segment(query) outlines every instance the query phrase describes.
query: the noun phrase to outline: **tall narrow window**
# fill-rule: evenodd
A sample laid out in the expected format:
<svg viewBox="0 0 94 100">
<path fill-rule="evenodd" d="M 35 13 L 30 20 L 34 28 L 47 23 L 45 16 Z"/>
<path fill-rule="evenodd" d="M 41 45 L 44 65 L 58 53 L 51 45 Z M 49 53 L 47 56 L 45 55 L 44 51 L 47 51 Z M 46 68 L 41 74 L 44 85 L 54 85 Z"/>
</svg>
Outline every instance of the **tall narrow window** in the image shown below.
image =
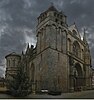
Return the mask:
<svg viewBox="0 0 94 100">
<path fill-rule="evenodd" d="M 66 41 L 66 36 L 67 32 L 65 31 L 63 31 L 61 35 L 61 52 L 62 50 L 65 54 L 66 50 L 66 44 L 67 46 Z"/>
<path fill-rule="evenodd" d="M 57 14 L 55 12 L 54 14 L 55 18 Z"/>
<path fill-rule="evenodd" d="M 81 57 L 81 51 L 79 43 L 76 41 L 73 43 L 73 51 L 74 55 L 79 56 L 77 57 Z"/>
<path fill-rule="evenodd" d="M 13 61 L 13 67 L 15 67 L 15 58 Z"/>
<path fill-rule="evenodd" d="M 61 34 L 61 27 L 59 27 L 58 33 Z"/>
<path fill-rule="evenodd" d="M 71 41 L 68 37 L 68 46 L 67 47 L 69 52 L 71 52 Z"/>
<path fill-rule="evenodd" d="M 56 24 L 58 21 L 58 19 L 55 19 Z"/>
<path fill-rule="evenodd" d="M 77 35 L 77 33 L 74 29 L 73 31 L 73 35 Z"/>
<path fill-rule="evenodd" d="M 82 48 L 81 57 L 83 60 L 83 50 Z"/>
<path fill-rule="evenodd" d="M 10 60 L 8 60 L 8 66 L 10 66 Z"/>
<path fill-rule="evenodd" d="M 41 61 L 42 59 L 42 53 L 41 55 Z"/>
<path fill-rule="evenodd" d="M 59 53 L 58 52 L 58 62 L 60 57 Z"/>
</svg>

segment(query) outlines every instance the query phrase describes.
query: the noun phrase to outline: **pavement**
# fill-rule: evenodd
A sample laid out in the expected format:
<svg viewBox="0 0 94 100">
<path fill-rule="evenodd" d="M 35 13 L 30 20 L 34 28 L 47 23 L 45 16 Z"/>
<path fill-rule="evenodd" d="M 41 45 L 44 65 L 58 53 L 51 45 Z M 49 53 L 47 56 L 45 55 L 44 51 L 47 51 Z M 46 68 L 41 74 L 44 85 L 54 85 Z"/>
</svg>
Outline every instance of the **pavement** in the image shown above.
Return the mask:
<svg viewBox="0 0 94 100">
<path fill-rule="evenodd" d="M 57 96 L 45 94 L 38 95 L 40 94 L 31 94 L 24 98 L 22 99 L 27 99 L 25 98 L 30 99 L 60 99 L 58 98 L 64 99 L 62 98 L 69 99 L 89 99 L 93 98 L 94 100 L 94 90 L 87 90 L 89 91 L 85 91 L 70 93 L 63 93 L 60 95 L 55 95 Z M 10 98 L 14 99 L 16 98 L 6 94 L 0 94 L 0 98 L 3 98 L 1 99 L 5 98 L 10 99 Z"/>
</svg>

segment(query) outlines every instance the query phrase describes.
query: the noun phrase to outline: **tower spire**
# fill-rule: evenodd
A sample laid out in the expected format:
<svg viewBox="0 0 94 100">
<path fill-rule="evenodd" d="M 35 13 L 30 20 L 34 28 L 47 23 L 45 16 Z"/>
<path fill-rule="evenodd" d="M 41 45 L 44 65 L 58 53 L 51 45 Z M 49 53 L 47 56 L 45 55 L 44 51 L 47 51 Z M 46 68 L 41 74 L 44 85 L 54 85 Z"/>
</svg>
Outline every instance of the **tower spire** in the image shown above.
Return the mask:
<svg viewBox="0 0 94 100">
<path fill-rule="evenodd" d="M 84 28 L 84 32 L 83 39 L 84 43 L 88 46 L 88 43 L 86 37 L 86 28 Z"/>
<path fill-rule="evenodd" d="M 26 55 L 29 51 L 29 43 L 28 43 L 26 51 Z"/>
<path fill-rule="evenodd" d="M 29 48 L 29 42 L 27 48 L 28 50 Z"/>
<path fill-rule="evenodd" d="M 86 29 L 84 27 L 84 30 L 83 41 L 86 42 Z"/>
<path fill-rule="evenodd" d="M 24 55 L 23 49 L 22 51 L 22 55 Z"/>
</svg>

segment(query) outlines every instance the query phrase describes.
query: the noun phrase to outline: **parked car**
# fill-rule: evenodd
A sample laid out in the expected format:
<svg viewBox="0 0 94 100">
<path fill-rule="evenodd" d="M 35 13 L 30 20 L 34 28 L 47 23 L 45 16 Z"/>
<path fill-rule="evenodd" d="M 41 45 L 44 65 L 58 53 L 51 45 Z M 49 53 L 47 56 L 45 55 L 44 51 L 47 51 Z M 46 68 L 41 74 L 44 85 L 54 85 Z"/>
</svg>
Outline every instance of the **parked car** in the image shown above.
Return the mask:
<svg viewBox="0 0 94 100">
<path fill-rule="evenodd" d="M 48 94 L 51 95 L 61 95 L 62 92 L 60 91 L 49 91 Z"/>
</svg>

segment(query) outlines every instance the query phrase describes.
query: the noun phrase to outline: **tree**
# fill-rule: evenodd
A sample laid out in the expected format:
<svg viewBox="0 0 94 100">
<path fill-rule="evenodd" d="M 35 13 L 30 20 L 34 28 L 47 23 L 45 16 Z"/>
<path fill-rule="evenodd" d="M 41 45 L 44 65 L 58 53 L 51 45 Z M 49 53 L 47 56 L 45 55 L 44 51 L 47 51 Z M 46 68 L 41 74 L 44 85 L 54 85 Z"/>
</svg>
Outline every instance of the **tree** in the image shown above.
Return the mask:
<svg viewBox="0 0 94 100">
<path fill-rule="evenodd" d="M 30 82 L 29 84 L 29 79 L 27 73 L 23 71 L 25 70 L 23 70 L 24 68 L 23 64 L 19 64 L 21 65 L 18 67 L 18 70 L 16 74 L 12 74 L 12 76 L 11 74 L 12 80 L 9 80 L 8 83 L 8 87 L 11 94 L 12 95 L 18 97 L 22 97 L 28 95 L 30 91 L 29 90 L 31 86 Z"/>
</svg>

